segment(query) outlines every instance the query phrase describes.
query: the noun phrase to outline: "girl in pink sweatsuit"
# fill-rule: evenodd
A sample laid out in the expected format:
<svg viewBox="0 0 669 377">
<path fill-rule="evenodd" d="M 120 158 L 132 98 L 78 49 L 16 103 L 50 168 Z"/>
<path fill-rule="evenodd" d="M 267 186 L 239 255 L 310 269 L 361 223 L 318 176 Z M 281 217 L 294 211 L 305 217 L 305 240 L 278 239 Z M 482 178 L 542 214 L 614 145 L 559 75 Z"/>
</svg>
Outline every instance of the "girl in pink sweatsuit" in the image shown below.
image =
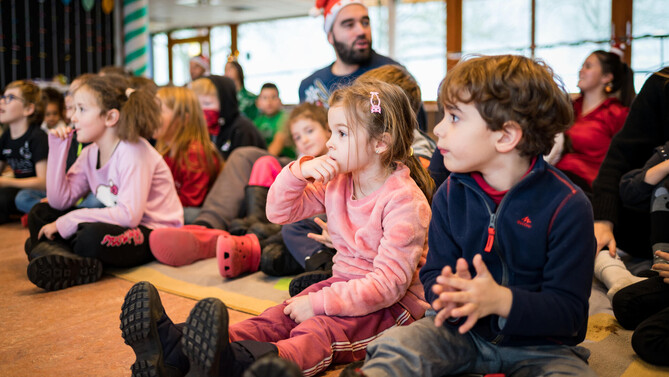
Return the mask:
<svg viewBox="0 0 669 377">
<path fill-rule="evenodd" d="M 272 222 L 286 224 L 326 211 L 328 218 L 328 229 L 337 252 L 334 258 L 333 277 L 309 287 L 298 295 L 256 317 L 228 326 L 226 306 L 217 299 L 203 299 L 192 311 L 183 330 L 181 348 L 190 361 L 186 368 L 178 363 L 173 351 L 162 361 L 151 364 L 152 360 L 143 357 L 142 348 L 133 346 L 137 355 L 136 367 L 153 366 L 159 370 L 173 366 L 184 372 L 188 368 L 196 375 L 215 375 L 240 376 L 255 360 L 267 354 L 276 354 L 298 365 L 306 377 L 315 375 L 333 363 L 347 363 L 364 359 L 367 345 L 388 328 L 409 324 L 422 317 L 427 307 L 417 270 L 424 264 L 427 248 L 427 229 L 431 214 L 428 200 L 434 186 L 424 169 L 412 154 L 411 146 L 416 119 L 404 92 L 396 86 L 372 79 L 356 81 L 352 86 L 338 90 L 331 96 L 328 120 L 332 135 L 328 142 L 328 154 L 320 157 L 304 157 L 286 166 L 277 177 L 268 194 L 267 216 Z M 148 283 L 139 283 L 127 294 L 122 317 L 122 329 L 127 340 L 135 338 L 132 329 L 139 326 L 129 323 L 124 331 L 124 315 L 130 320 L 137 318 L 131 309 L 138 306 L 152 308 L 148 327 L 166 328 L 168 319 Z M 161 348 L 173 350 L 175 340 L 159 335 Z"/>
</svg>

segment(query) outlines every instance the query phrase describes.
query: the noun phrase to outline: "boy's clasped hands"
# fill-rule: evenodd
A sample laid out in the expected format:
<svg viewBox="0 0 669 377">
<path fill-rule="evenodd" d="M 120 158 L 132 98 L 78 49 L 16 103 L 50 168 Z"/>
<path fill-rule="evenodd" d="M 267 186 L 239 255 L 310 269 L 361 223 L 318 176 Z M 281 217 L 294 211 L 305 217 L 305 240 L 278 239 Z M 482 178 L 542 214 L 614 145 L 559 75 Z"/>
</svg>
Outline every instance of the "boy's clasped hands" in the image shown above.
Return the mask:
<svg viewBox="0 0 669 377">
<path fill-rule="evenodd" d="M 463 334 L 470 330 L 480 318 L 493 314 L 506 318 L 510 312 L 512 301 L 512 293 L 509 288 L 499 285 L 493 278 L 482 259 L 481 255 L 477 254 L 473 259 L 472 263 L 476 271 L 476 276 L 472 278 L 468 265 L 464 258 L 457 259 L 455 274 L 448 265 L 443 268 L 441 275 L 437 277 L 436 282 L 432 288 L 434 293 L 439 295 L 437 299 L 433 301 L 432 306 L 438 313 L 435 317 L 435 326 L 440 327 L 448 318 L 467 317 L 466 321 L 459 327 L 459 332 Z"/>
</svg>

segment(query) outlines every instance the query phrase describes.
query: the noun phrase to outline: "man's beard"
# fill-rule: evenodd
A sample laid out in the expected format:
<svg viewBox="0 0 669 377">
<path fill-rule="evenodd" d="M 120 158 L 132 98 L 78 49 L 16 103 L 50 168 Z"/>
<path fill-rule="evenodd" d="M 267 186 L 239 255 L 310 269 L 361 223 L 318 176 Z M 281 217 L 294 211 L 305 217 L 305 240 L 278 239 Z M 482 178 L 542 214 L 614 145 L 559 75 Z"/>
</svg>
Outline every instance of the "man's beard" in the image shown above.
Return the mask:
<svg viewBox="0 0 669 377">
<path fill-rule="evenodd" d="M 369 47 L 363 50 L 356 49 L 348 46 L 343 43 L 337 41 L 333 36 L 334 43 L 334 47 L 338 57 L 343 62 L 347 64 L 354 65 L 360 65 L 368 62 L 371 58 L 371 40 Z M 351 44 L 354 46 L 358 39 L 362 39 L 365 37 L 360 37 Z"/>
</svg>

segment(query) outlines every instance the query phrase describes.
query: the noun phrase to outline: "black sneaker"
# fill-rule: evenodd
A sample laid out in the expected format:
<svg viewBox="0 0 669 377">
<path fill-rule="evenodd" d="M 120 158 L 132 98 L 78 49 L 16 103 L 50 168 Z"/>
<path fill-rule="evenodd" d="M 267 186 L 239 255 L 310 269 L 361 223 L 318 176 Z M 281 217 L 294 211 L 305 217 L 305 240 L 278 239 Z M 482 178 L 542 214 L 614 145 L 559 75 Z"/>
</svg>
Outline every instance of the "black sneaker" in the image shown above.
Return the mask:
<svg viewBox="0 0 669 377">
<path fill-rule="evenodd" d="M 300 293 L 305 289 L 312 285 L 332 277 L 332 270 L 315 270 L 313 271 L 305 272 L 296 276 L 289 284 L 289 293 L 291 297 L 292 297 Z"/>
<path fill-rule="evenodd" d="M 182 349 L 190 362 L 189 376 L 199 377 L 220 376 L 221 360 L 225 365 L 227 360 L 232 358 L 229 343 L 228 325 L 229 319 L 227 309 L 224 303 L 215 298 L 205 298 L 197 303 L 188 316 L 183 330 Z M 227 356 L 226 360 L 221 359 Z"/>
<path fill-rule="evenodd" d="M 27 274 L 30 281 L 39 287 L 49 291 L 64 289 L 72 286 L 86 284 L 97 281 L 101 278 L 103 271 L 103 266 L 99 259 L 93 258 L 82 257 L 66 250 L 60 244 L 49 242 L 41 242 L 33 247 L 30 255 L 32 259 L 28 265 L 27 270 Z"/>
<path fill-rule="evenodd" d="M 156 288 L 148 282 L 144 281 L 136 284 L 129 290 L 125 297 L 120 316 L 120 327 L 125 343 L 131 347 L 135 353 L 137 359 L 131 367 L 132 377 L 164 376 L 179 377 L 184 374 L 176 368 L 165 364 L 162 345 L 158 333 L 157 324 L 164 312 L 163 306 Z"/>
<path fill-rule="evenodd" d="M 299 367 L 294 363 L 279 357 L 279 356 L 271 354 L 261 358 L 255 362 L 244 372 L 243 377 L 302 377 L 303 375 Z"/>
</svg>

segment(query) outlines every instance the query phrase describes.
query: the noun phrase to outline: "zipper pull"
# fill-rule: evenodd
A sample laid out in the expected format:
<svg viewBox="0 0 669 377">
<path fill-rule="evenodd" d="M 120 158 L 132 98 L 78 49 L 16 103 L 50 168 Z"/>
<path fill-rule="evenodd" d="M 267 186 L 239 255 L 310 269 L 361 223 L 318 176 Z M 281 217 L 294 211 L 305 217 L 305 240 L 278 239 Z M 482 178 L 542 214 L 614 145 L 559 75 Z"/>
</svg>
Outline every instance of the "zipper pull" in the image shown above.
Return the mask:
<svg viewBox="0 0 669 377">
<path fill-rule="evenodd" d="M 488 236 L 486 244 L 484 251 L 488 253 L 491 252 L 492 246 L 493 246 L 495 231 L 494 227 L 489 227 L 488 230 Z"/>
<path fill-rule="evenodd" d="M 491 252 L 494 241 L 495 229 L 495 223 L 494 225 L 495 219 L 495 214 L 492 214 L 490 220 L 488 231 L 488 236 L 486 244 L 484 250 L 487 253 Z"/>
</svg>

